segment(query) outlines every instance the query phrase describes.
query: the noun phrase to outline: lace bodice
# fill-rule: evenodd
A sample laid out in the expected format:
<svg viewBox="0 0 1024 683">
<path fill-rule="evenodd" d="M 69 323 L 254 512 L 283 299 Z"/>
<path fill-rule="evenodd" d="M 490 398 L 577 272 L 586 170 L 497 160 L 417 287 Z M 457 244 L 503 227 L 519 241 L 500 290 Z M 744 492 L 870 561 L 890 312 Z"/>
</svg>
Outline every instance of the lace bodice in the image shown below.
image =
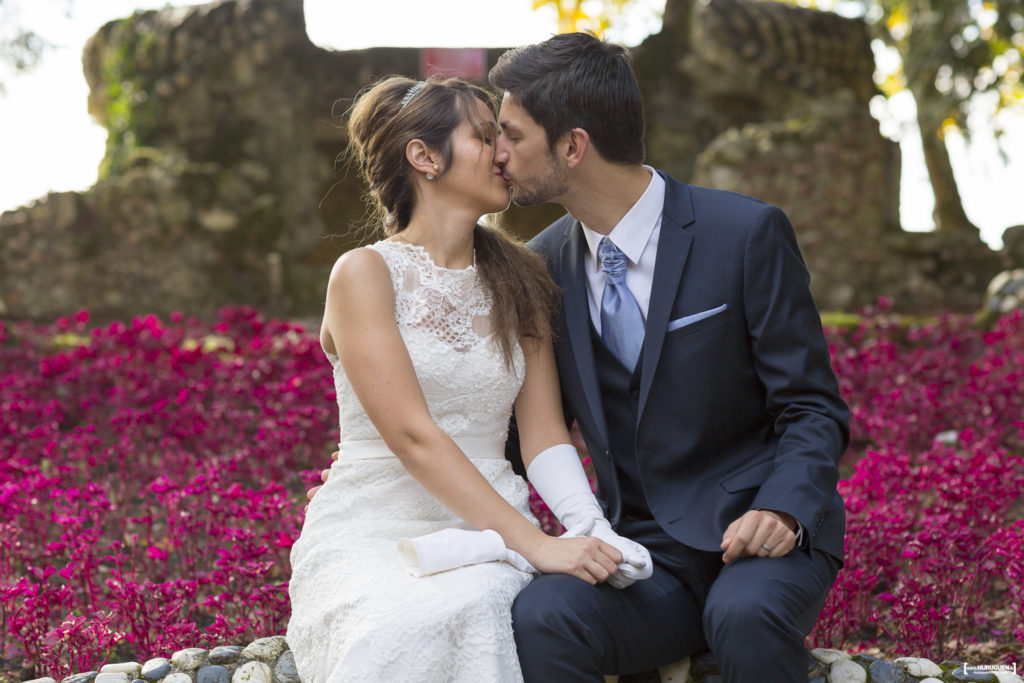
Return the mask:
<svg viewBox="0 0 1024 683">
<path fill-rule="evenodd" d="M 433 419 L 449 436 L 505 440 L 513 403 L 522 385 L 525 365 L 521 348 L 516 346 L 512 370 L 508 369 L 492 336 L 489 298 L 474 266 L 459 271 L 438 267 L 424 249 L 402 242 L 382 241 L 369 246 L 382 256 L 390 271 L 396 298 L 396 319 Z M 331 355 L 339 410 L 341 443 L 381 438 L 354 393 L 338 359 Z"/>
</svg>

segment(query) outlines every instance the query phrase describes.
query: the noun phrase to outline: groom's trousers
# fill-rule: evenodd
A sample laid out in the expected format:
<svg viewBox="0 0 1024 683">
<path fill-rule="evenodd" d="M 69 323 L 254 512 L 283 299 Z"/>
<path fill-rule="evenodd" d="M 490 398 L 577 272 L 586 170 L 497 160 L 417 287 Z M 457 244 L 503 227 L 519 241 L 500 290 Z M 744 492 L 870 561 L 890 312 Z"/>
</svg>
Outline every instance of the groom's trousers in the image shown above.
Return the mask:
<svg viewBox="0 0 1024 683">
<path fill-rule="evenodd" d="M 840 566 L 835 558 L 817 551 L 794 550 L 783 558 L 745 558 L 723 566 L 721 554 L 690 549 L 669 536 L 652 520 L 624 520 L 617 532 L 648 547 L 655 562 L 654 575 L 621 591 L 607 584 L 592 585 L 568 575 L 541 575 L 522 591 L 513 605 L 513 628 L 526 683 L 603 682 L 603 674 L 628 674 L 654 669 L 710 648 L 727 683 L 794 683 L 807 680 L 807 651 L 803 640 L 815 622 Z"/>
</svg>

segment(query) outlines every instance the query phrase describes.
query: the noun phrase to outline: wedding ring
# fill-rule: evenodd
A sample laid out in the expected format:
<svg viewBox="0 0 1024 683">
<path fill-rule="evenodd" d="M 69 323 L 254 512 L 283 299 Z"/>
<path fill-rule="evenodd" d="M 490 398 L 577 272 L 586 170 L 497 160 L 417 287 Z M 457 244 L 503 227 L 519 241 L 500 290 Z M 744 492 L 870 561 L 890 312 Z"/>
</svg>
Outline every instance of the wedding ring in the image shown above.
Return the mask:
<svg viewBox="0 0 1024 683">
<path fill-rule="evenodd" d="M 762 543 L 761 548 L 764 550 L 768 553 L 771 554 L 772 550 L 773 549 L 769 547 Z"/>
</svg>

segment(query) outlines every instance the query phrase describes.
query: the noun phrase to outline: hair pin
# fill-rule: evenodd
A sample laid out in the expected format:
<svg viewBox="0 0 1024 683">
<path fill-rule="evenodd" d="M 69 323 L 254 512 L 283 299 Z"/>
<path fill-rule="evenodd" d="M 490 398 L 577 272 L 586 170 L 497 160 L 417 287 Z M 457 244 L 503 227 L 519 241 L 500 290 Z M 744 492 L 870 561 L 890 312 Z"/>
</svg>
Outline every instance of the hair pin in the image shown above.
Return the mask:
<svg viewBox="0 0 1024 683">
<path fill-rule="evenodd" d="M 404 109 L 409 102 L 426 86 L 426 82 L 421 80 L 411 86 L 401 101 L 400 110 Z"/>
</svg>

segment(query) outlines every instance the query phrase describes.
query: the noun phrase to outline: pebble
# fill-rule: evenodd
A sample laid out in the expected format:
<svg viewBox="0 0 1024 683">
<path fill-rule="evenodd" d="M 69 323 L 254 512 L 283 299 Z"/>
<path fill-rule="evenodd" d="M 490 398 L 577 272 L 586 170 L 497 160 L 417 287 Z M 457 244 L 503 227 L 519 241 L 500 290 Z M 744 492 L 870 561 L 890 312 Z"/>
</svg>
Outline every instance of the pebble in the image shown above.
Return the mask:
<svg viewBox="0 0 1024 683">
<path fill-rule="evenodd" d="M 101 672 L 96 677 L 92 683 L 129 683 L 130 678 L 126 673 L 120 672 L 109 672 L 105 673 Z"/>
<path fill-rule="evenodd" d="M 823 664 L 831 664 L 836 661 L 843 660 L 848 660 L 852 657 L 847 653 L 839 650 L 823 648 L 818 648 L 811 651 L 812 657 Z"/>
<path fill-rule="evenodd" d="M 278 659 L 274 671 L 274 683 L 301 683 L 295 663 L 292 651 L 285 651 Z M 663 683 L 669 683 L 663 676 L 662 678 Z M 685 679 L 679 679 L 679 683 L 684 683 Z"/>
<path fill-rule="evenodd" d="M 1024 678 L 1011 672 L 993 672 L 999 682 L 1000 683 L 1024 683 Z"/>
<path fill-rule="evenodd" d="M 57 683 L 55 679 L 48 677 L 41 677 L 43 678 L 38 678 L 23 682 L 24 683 Z"/>
<path fill-rule="evenodd" d="M 141 678 L 151 681 L 157 681 L 167 675 L 171 672 L 170 662 L 167 658 L 161 657 L 148 660 L 142 667 L 140 674 Z"/>
<path fill-rule="evenodd" d="M 198 669 L 204 662 L 207 651 L 201 648 L 187 648 L 174 653 L 170 660 L 171 664 L 180 669 L 187 671 Z"/>
<path fill-rule="evenodd" d="M 828 676 L 828 683 L 866 683 L 867 679 L 867 673 L 863 667 L 856 663 L 850 660 L 838 660 L 832 664 Z"/>
<path fill-rule="evenodd" d="M 270 662 L 275 660 L 284 652 L 288 650 L 287 642 L 283 636 L 275 636 L 256 640 L 251 643 L 242 650 L 241 657 L 248 659 L 253 659 Z"/>
<path fill-rule="evenodd" d="M 965 667 L 962 665 L 949 672 L 952 680 L 957 682 L 972 683 L 997 683 L 996 677 L 992 674 L 988 672 L 977 672 L 969 670 L 965 673 Z"/>
<path fill-rule="evenodd" d="M 928 677 L 920 681 L 919 683 L 944 683 L 940 679 L 932 677 Z"/>
<path fill-rule="evenodd" d="M 930 660 L 925 658 L 903 657 L 895 659 L 893 663 L 901 666 L 905 671 L 911 675 L 919 677 L 936 677 L 942 675 L 942 670 L 937 664 Z"/>
<path fill-rule="evenodd" d="M 177 672 L 169 675 L 160 682 L 163 683 L 192 683 L 192 678 L 187 673 Z"/>
<path fill-rule="evenodd" d="M 137 662 L 125 662 L 123 663 L 118 663 L 106 664 L 100 668 L 100 674 L 111 673 L 123 673 L 127 675 L 131 678 L 137 678 L 141 670 L 141 665 Z"/>
<path fill-rule="evenodd" d="M 264 663 L 255 661 L 244 664 L 236 670 L 232 678 L 232 683 L 272 683 L 272 673 L 270 667 Z"/>
<path fill-rule="evenodd" d="M 61 683 L 90 683 L 97 677 L 98 673 L 97 671 L 89 671 L 91 672 L 78 673 L 64 678 Z"/>
<path fill-rule="evenodd" d="M 907 679 L 906 674 L 902 667 L 880 659 L 871 663 L 869 667 L 870 680 L 874 683 L 906 683 Z"/>
<path fill-rule="evenodd" d="M 228 664 L 236 662 L 239 658 L 243 649 L 241 646 L 221 646 L 213 649 L 209 652 L 208 660 L 210 664 Z"/>
<path fill-rule="evenodd" d="M 223 666 L 214 664 L 201 667 L 198 672 L 197 676 L 196 683 L 229 683 L 231 677 L 227 668 Z"/>
</svg>

